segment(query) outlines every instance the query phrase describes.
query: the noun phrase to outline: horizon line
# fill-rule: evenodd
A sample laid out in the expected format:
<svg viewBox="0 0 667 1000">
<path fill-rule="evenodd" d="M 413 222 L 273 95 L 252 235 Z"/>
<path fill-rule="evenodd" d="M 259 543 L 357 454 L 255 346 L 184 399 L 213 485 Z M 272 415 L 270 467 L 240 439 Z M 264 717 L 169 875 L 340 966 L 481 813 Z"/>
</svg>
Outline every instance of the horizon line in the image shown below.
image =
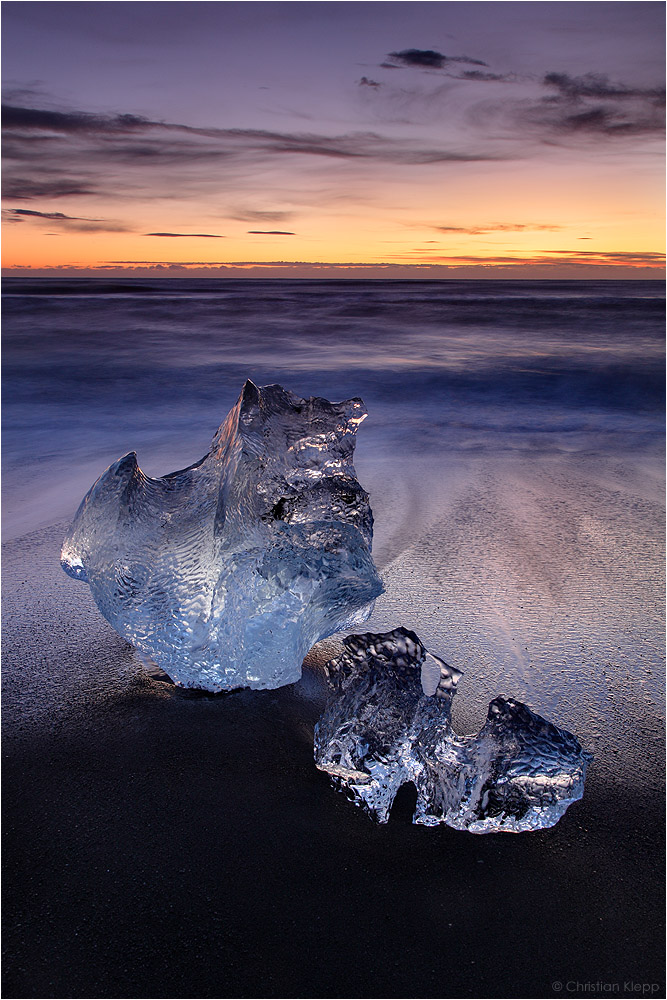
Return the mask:
<svg viewBox="0 0 667 1000">
<path fill-rule="evenodd" d="M 664 266 L 592 265 L 575 265 L 519 267 L 514 266 L 478 267 L 432 267 L 415 269 L 398 266 L 390 268 L 361 266 L 307 268 L 261 267 L 257 268 L 153 266 L 126 268 L 88 268 L 63 266 L 35 268 L 27 267 L 5 267 L 0 272 L 1 278 L 70 279 L 117 279 L 132 280 L 153 279 L 264 280 L 286 281 L 293 280 L 319 281 L 324 280 L 405 280 L 410 281 L 473 280 L 500 281 L 504 280 L 579 281 L 649 280 L 663 282 L 667 279 L 667 271 Z"/>
</svg>

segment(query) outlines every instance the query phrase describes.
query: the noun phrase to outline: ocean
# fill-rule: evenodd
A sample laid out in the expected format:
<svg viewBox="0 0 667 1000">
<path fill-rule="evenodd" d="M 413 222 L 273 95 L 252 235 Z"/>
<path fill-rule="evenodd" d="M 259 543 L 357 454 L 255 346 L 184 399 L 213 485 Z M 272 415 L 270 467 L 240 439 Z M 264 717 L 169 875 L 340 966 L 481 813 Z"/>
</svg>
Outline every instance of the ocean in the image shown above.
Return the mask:
<svg viewBox="0 0 667 1000">
<path fill-rule="evenodd" d="M 8 749 L 12 961 L 8 977 L 22 989 L 66 990 L 68 996 L 153 996 L 168 940 L 186 942 L 163 959 L 188 996 L 209 996 L 223 955 L 228 996 L 264 995 L 443 996 L 439 952 L 450 938 L 449 996 L 547 996 L 553 981 L 655 981 L 663 939 L 654 866 L 659 865 L 664 742 L 664 285 L 646 281 L 304 281 L 9 279 L 3 285 L 3 460 L 5 744 Z M 194 700 L 152 679 L 93 606 L 87 587 L 67 578 L 58 567 L 58 543 L 86 490 L 111 462 L 133 449 L 147 475 L 160 476 L 201 459 L 247 377 L 261 385 L 277 382 L 301 396 L 362 397 L 370 414 L 359 430 L 354 464 L 375 512 L 374 556 L 386 588 L 364 630 L 413 629 L 431 651 L 462 671 L 452 717 L 460 732 L 478 731 L 494 696 L 512 696 L 576 735 L 593 756 L 584 796 L 554 829 L 532 834 L 482 837 L 397 824 L 379 830 L 328 786 L 312 764 L 312 728 L 325 698 L 314 666 L 293 688 Z"/>
<path fill-rule="evenodd" d="M 155 477 L 189 465 L 203 455 L 247 377 L 261 385 L 277 382 L 301 396 L 319 395 L 335 400 L 361 395 L 370 414 L 359 430 L 355 465 L 375 511 L 374 556 L 390 585 L 377 607 L 387 627 L 406 623 L 462 667 L 498 681 L 500 668 L 522 675 L 519 694 L 532 695 L 531 677 L 561 669 L 581 671 L 580 661 L 618 659 L 630 676 L 641 663 L 653 672 L 661 663 L 664 289 L 660 282 L 490 281 L 292 281 L 32 279 L 10 278 L 4 282 L 3 441 L 4 540 L 72 516 L 89 486 L 113 460 L 133 449 L 144 472 Z M 548 707 L 566 696 L 573 678 L 556 676 Z M 478 708 L 496 693 L 485 685 Z"/>
<path fill-rule="evenodd" d="M 4 438 L 4 529 L 6 538 L 71 514 L 93 479 L 117 457 L 134 448 L 146 473 L 157 476 L 199 458 L 247 377 L 259 384 L 278 382 L 302 396 L 320 395 L 333 399 L 362 396 L 370 415 L 359 436 L 358 465 L 386 466 L 393 482 L 403 481 L 402 467 L 421 455 L 440 472 L 481 458 L 524 457 L 536 464 L 559 456 L 587 462 L 605 459 L 651 465 L 661 450 L 664 382 L 662 368 L 664 297 L 660 282 L 346 281 L 110 280 L 9 278 L 4 281 Z M 429 484 L 414 482 L 413 490 L 427 494 Z"/>
</svg>

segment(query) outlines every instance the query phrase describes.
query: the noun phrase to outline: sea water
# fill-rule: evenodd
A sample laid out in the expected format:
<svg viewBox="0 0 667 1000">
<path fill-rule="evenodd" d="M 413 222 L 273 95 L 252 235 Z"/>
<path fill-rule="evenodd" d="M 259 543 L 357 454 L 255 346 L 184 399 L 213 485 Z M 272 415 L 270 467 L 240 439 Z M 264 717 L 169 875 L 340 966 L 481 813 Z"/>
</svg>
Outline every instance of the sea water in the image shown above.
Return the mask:
<svg viewBox="0 0 667 1000">
<path fill-rule="evenodd" d="M 247 377 L 260 385 L 277 382 L 301 396 L 363 397 L 370 415 L 359 431 L 355 463 L 360 482 L 369 491 L 375 516 L 374 555 L 387 587 L 366 629 L 411 628 L 431 650 L 464 671 L 458 708 L 460 725 L 477 729 L 492 697 L 511 695 L 579 735 L 611 776 L 619 752 L 646 782 L 655 768 L 653 752 L 662 727 L 663 577 L 663 287 L 659 282 L 465 281 L 118 280 L 9 278 L 4 281 L 3 464 L 4 539 L 10 539 L 72 516 L 88 487 L 111 462 L 133 449 L 144 472 L 156 477 L 198 461 Z"/>
</svg>

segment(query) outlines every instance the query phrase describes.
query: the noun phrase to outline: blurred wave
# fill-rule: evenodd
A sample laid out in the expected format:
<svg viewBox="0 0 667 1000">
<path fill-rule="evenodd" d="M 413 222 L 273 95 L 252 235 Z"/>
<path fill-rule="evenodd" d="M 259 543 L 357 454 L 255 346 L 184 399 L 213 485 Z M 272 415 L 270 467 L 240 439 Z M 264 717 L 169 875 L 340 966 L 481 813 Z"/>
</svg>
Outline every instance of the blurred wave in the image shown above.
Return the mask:
<svg viewBox="0 0 667 1000">
<path fill-rule="evenodd" d="M 70 514 L 90 482 L 116 457 L 134 448 L 145 471 L 158 475 L 198 459 L 248 376 L 261 384 L 278 381 L 301 395 L 321 395 L 334 399 L 362 395 L 371 413 L 360 439 L 360 453 L 382 455 L 441 452 L 641 449 L 656 448 L 662 422 L 664 387 L 662 364 L 664 293 L 660 282 L 362 281 L 97 280 L 8 278 L 4 281 L 3 444 L 5 534 L 10 535 Z"/>
</svg>

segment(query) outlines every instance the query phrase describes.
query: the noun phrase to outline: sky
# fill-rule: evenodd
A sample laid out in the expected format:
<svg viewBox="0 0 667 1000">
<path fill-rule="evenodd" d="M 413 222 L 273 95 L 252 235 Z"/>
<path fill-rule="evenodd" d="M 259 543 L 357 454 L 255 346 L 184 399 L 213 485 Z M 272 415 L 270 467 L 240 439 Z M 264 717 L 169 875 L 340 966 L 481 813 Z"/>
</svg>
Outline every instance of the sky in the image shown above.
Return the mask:
<svg viewBox="0 0 667 1000">
<path fill-rule="evenodd" d="M 661 278 L 664 274 L 664 4 L 660 2 L 110 2 L 19 2 L 3 2 L 3 267 L 5 275 L 462 278 Z"/>
</svg>

